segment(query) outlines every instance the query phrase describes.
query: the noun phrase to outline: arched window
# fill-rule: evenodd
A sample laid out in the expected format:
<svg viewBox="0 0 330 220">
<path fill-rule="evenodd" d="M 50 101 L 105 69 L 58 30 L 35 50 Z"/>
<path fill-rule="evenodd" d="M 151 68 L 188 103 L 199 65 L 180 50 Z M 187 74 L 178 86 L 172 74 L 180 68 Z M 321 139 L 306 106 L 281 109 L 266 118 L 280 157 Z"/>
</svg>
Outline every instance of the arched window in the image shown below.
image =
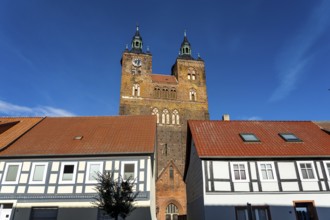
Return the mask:
<svg viewBox="0 0 330 220">
<path fill-rule="evenodd" d="M 191 89 L 189 93 L 189 97 L 191 101 L 196 101 L 197 100 L 196 91 L 193 89 Z"/>
<path fill-rule="evenodd" d="M 139 84 L 135 84 L 133 85 L 132 94 L 134 96 L 140 96 L 140 88 Z"/>
<path fill-rule="evenodd" d="M 170 98 L 169 97 L 169 91 L 167 87 L 164 87 L 162 90 L 162 97 L 166 99 Z"/>
<path fill-rule="evenodd" d="M 192 79 L 191 78 L 191 74 L 189 72 L 187 75 L 188 80 Z"/>
<path fill-rule="evenodd" d="M 176 97 L 176 89 L 175 88 L 171 88 L 170 95 L 171 100 L 172 99 L 176 99 L 177 95 Z"/>
<path fill-rule="evenodd" d="M 166 209 L 166 220 L 176 220 L 178 219 L 179 211 L 177 207 L 178 206 L 176 206 L 172 203 L 168 205 Z"/>
<path fill-rule="evenodd" d="M 157 85 L 154 89 L 154 97 L 156 98 L 160 98 L 160 89 Z"/>
<path fill-rule="evenodd" d="M 156 115 L 157 121 L 158 124 L 159 122 L 159 112 L 157 108 L 154 108 L 152 111 L 152 115 Z"/>
<path fill-rule="evenodd" d="M 177 110 L 174 110 L 172 114 L 172 124 L 174 124 L 179 125 L 180 121 L 179 123 L 179 114 Z"/>
<path fill-rule="evenodd" d="M 164 109 L 162 113 L 162 124 L 169 124 L 170 122 L 169 111 L 166 109 Z"/>
</svg>

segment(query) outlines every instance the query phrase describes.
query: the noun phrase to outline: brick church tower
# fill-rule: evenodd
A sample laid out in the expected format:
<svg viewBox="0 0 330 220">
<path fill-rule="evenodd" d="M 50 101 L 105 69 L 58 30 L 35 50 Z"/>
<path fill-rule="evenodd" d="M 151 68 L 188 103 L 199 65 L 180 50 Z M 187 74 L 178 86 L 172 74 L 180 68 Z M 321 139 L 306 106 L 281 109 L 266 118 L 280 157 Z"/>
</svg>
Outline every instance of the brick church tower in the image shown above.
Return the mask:
<svg viewBox="0 0 330 220">
<path fill-rule="evenodd" d="M 177 215 L 186 215 L 186 195 L 185 184 L 182 177 L 185 163 L 187 120 L 192 119 L 209 119 L 204 61 L 199 57 L 195 60 L 191 54 L 191 46 L 187 38 L 186 33 L 180 49 L 180 53 L 171 69 L 171 75 L 166 75 L 154 74 L 152 71 L 152 55 L 149 50 L 143 52 L 143 43 L 138 26 L 133 37 L 130 51 L 127 47 L 121 58 L 122 72 L 120 98 L 120 115 L 156 115 L 157 119 L 157 143 L 156 156 L 157 170 L 156 191 L 157 220 L 176 219 Z"/>
</svg>

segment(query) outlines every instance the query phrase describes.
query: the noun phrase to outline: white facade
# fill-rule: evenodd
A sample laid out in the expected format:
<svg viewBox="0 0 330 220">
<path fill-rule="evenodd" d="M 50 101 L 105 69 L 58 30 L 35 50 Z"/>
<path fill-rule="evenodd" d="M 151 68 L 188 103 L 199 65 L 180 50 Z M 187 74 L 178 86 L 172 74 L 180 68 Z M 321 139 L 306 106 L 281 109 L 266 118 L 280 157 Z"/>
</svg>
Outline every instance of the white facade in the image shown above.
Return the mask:
<svg viewBox="0 0 330 220">
<path fill-rule="evenodd" d="M 296 220 L 297 215 L 304 215 L 307 210 L 313 210 L 312 216 L 319 216 L 313 219 L 328 219 L 330 215 L 330 178 L 329 174 L 330 164 L 329 158 L 311 159 L 262 158 L 258 159 L 254 158 L 216 159 L 202 159 L 198 157 L 194 144 L 192 142 L 189 165 L 186 175 L 188 220 L 195 220 L 214 219 L 214 215 L 219 219 L 227 219 L 248 220 L 249 213 L 249 208 L 255 219 L 262 220 L 266 219 L 279 220 Z M 197 181 L 198 176 L 202 182 Z"/>
<path fill-rule="evenodd" d="M 72 214 L 82 219 L 98 219 L 98 212 L 94 203 L 96 194 L 95 189 L 97 181 L 95 180 L 96 172 L 110 171 L 113 175 L 115 179 L 126 174 L 132 175 L 135 179 L 135 191 L 139 192 L 135 206 L 148 213 L 150 219 L 154 218 L 155 188 L 153 157 L 147 155 L 141 156 L 99 157 L 67 158 L 37 159 L 0 159 L 0 216 L 9 216 L 9 218 L 1 217 L 0 219 L 29 219 L 33 210 L 44 209 L 48 207 L 50 212 L 57 211 L 57 219 L 72 219 Z M 72 209 L 70 214 L 69 209 Z M 89 210 L 88 212 L 83 209 Z"/>
</svg>

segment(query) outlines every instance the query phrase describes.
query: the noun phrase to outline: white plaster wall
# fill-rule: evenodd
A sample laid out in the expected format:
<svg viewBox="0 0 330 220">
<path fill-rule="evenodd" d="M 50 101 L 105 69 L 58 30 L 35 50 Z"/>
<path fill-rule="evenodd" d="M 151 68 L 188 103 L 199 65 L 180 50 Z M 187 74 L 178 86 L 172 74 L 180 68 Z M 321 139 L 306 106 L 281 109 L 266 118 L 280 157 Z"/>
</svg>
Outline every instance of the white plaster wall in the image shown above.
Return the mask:
<svg viewBox="0 0 330 220">
<path fill-rule="evenodd" d="M 1 190 L 0 192 L 3 193 L 14 193 L 15 191 L 15 186 L 3 186 L 2 185 Z"/>
<path fill-rule="evenodd" d="M 230 182 L 214 182 L 214 187 L 215 191 L 231 191 L 231 189 Z"/>
<path fill-rule="evenodd" d="M 29 171 L 30 169 L 31 162 L 24 162 L 22 167 L 22 171 Z"/>
<path fill-rule="evenodd" d="M 248 182 L 233 182 L 234 187 L 234 191 L 250 191 L 249 184 Z"/>
<path fill-rule="evenodd" d="M 262 191 L 279 191 L 279 189 L 278 182 L 274 181 L 275 182 L 261 182 L 261 185 Z"/>
<path fill-rule="evenodd" d="M 105 170 L 110 171 L 108 170 L 112 170 L 112 161 L 106 161 Z"/>
<path fill-rule="evenodd" d="M 283 192 L 284 191 L 299 191 L 299 187 L 298 182 L 282 182 L 281 184 Z"/>
<path fill-rule="evenodd" d="M 255 162 L 249 162 L 250 165 L 251 177 L 252 180 L 256 180 L 257 179 L 256 164 Z"/>
<path fill-rule="evenodd" d="M 45 191 L 45 187 L 43 186 L 29 186 L 28 189 L 28 191 L 26 192 L 30 193 L 39 194 L 43 194 Z"/>
<path fill-rule="evenodd" d="M 53 162 L 52 165 L 51 171 L 59 171 L 59 162 Z"/>
<path fill-rule="evenodd" d="M 295 169 L 295 165 L 294 162 L 280 162 L 279 161 L 278 166 L 279 171 L 280 179 L 297 179 L 297 174 Z"/>
<path fill-rule="evenodd" d="M 65 193 L 63 194 L 73 193 L 73 186 L 59 186 L 57 190 L 57 193 Z"/>
<path fill-rule="evenodd" d="M 316 164 L 317 168 L 316 168 L 318 172 L 319 176 L 319 178 L 323 179 L 324 177 L 323 178 L 323 173 L 321 169 L 321 165 L 320 162 L 316 162 Z"/>
<path fill-rule="evenodd" d="M 4 164 L 4 162 L 0 162 L 0 171 L 3 171 L 4 167 L 5 162 Z"/>
<path fill-rule="evenodd" d="M 84 161 L 80 161 L 79 164 L 78 170 L 80 171 L 84 171 L 86 168 L 86 162 Z"/>
<path fill-rule="evenodd" d="M 214 161 L 213 164 L 213 177 L 216 179 L 228 179 L 230 178 L 229 171 L 229 166 L 228 162 Z"/>
<path fill-rule="evenodd" d="M 302 187 L 304 191 L 313 191 L 320 190 L 319 186 L 317 181 L 302 181 Z"/>
</svg>

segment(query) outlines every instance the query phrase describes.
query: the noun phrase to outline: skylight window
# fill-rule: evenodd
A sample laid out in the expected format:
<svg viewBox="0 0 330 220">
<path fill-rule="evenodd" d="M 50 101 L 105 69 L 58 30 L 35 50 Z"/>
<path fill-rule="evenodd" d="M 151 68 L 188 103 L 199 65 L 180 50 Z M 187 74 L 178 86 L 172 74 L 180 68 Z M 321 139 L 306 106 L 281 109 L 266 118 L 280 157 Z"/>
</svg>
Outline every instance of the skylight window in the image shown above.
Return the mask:
<svg viewBox="0 0 330 220">
<path fill-rule="evenodd" d="M 260 142 L 260 141 L 254 134 L 250 133 L 240 133 L 240 135 L 244 142 Z"/>
<path fill-rule="evenodd" d="M 289 133 L 279 133 L 279 134 L 285 141 L 290 142 L 302 142 L 302 140 L 298 138 L 295 134 Z"/>
</svg>

